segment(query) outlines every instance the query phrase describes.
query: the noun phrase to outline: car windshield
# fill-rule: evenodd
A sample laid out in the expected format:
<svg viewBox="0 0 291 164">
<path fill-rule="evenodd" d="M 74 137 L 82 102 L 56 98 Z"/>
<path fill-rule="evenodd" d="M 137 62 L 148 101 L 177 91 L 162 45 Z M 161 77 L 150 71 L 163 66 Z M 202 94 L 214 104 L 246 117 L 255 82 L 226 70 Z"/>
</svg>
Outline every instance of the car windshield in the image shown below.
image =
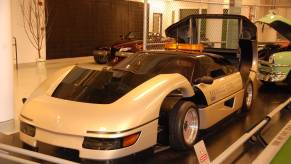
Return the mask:
<svg viewBox="0 0 291 164">
<path fill-rule="evenodd" d="M 152 73 L 155 71 L 154 68 L 157 64 L 164 60 L 166 59 L 164 58 L 169 58 L 169 56 L 159 56 L 142 53 L 137 53 L 136 55 L 132 55 L 125 60 L 121 62 L 117 65 L 112 68 L 114 70 L 120 70 L 132 72 L 137 74 L 141 74 Z"/>
<path fill-rule="evenodd" d="M 115 71 L 101 70 L 101 71 L 84 68 L 76 66 L 71 70 L 61 82 L 52 94 L 52 98 L 53 97 L 80 102 L 92 103 L 99 104 L 107 104 L 112 103 L 142 83 L 153 77 L 149 75 L 142 75 L 134 74 L 130 72 Z"/>
<path fill-rule="evenodd" d="M 138 53 L 134 54 L 136 55 L 132 55 L 118 64 L 111 69 L 114 70 L 129 72 L 140 75 L 152 75 L 152 76 L 160 74 L 165 74 L 178 73 L 184 76 L 189 80 L 192 78 L 194 66 L 196 62 L 196 59 L 190 57 L 185 55 L 178 55 L 169 53 L 159 52 L 142 52 Z"/>
</svg>

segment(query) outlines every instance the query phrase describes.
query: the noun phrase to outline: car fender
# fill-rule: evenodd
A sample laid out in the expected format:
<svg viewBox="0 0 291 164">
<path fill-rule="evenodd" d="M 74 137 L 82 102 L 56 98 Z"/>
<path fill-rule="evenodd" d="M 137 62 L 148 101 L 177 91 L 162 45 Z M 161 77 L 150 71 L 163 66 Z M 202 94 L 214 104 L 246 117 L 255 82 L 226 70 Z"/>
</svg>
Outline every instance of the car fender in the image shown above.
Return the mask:
<svg viewBox="0 0 291 164">
<path fill-rule="evenodd" d="M 190 97 L 194 96 L 194 91 L 189 81 L 183 76 L 177 73 L 173 74 L 161 74 L 147 81 L 136 88 L 118 100 L 117 100 L 119 104 L 124 104 L 125 106 L 128 102 L 132 102 L 131 106 L 134 108 L 140 108 L 140 111 L 136 111 L 136 116 L 140 121 L 139 125 L 154 119 L 158 119 L 162 105 L 162 104 L 166 98 L 171 92 L 175 90 L 179 90 L 183 97 Z"/>
<path fill-rule="evenodd" d="M 226 97 L 234 94 L 239 91 L 243 89 L 243 85 L 242 78 L 240 74 L 240 72 L 238 72 L 219 78 L 215 79 L 213 83 L 211 84 L 207 84 L 201 83 L 195 86 L 201 90 L 205 97 L 207 102 L 207 105 L 210 105 L 215 103 Z"/>
<path fill-rule="evenodd" d="M 50 95 L 52 94 L 54 90 L 64 78 L 75 66 L 75 65 L 67 67 L 66 67 L 59 70 L 54 73 L 50 76 L 44 81 L 40 84 L 38 88 L 35 89 L 31 95 L 28 100 L 41 95 Z"/>
</svg>

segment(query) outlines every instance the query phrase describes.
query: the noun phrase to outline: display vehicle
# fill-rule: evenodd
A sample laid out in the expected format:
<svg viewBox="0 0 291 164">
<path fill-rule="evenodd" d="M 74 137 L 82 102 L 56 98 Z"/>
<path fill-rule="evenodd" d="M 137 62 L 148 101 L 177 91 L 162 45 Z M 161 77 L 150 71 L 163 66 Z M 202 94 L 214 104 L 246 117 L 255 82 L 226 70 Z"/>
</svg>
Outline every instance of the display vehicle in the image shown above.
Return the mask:
<svg viewBox="0 0 291 164">
<path fill-rule="evenodd" d="M 121 40 L 108 47 L 100 47 L 96 48 L 93 52 L 94 59 L 96 63 L 100 64 L 104 64 L 107 63 L 111 65 L 115 65 L 116 64 L 125 58 L 135 53 L 143 50 L 143 41 L 142 36 L 143 38 L 142 32 L 129 32 L 129 33 L 123 36 L 122 34 L 121 39 Z M 173 41 L 169 38 L 162 37 L 160 33 L 154 33 L 150 32 L 149 34 L 148 32 L 148 44 L 147 48 L 152 49 L 164 49 L 164 43 Z"/>
<path fill-rule="evenodd" d="M 264 83 L 271 83 L 282 82 L 287 83 L 290 90 L 291 90 L 291 43 L 290 45 L 291 37 L 291 21 L 279 15 L 273 14 L 275 13 L 271 13 L 257 21 L 258 22 L 271 27 L 277 31 L 280 35 L 284 37 L 287 42 L 279 44 L 277 43 L 265 43 L 259 51 L 259 65 L 258 69 L 259 71 L 258 78 Z"/>
<path fill-rule="evenodd" d="M 80 158 L 102 160 L 109 160 L 124 157 L 153 147 L 159 143 L 168 144 L 175 150 L 183 150 L 192 149 L 193 144 L 197 141 L 200 130 L 208 129 L 229 116 L 236 113 L 250 110 L 254 99 L 253 81 L 255 77 L 254 71 L 256 54 L 251 48 L 255 48 L 255 35 L 248 35 L 248 39 L 243 37 L 240 33 L 238 40 L 240 51 L 224 48 L 207 48 L 199 43 L 182 43 L 168 44 L 165 51 L 153 51 L 137 52 L 111 68 L 105 68 L 99 71 L 96 65 L 78 65 L 65 68 L 49 78 L 37 89 L 25 103 L 20 115 L 20 141 L 37 148 L 39 142 L 61 147 L 78 150 Z M 169 27 L 166 31 L 167 36 L 172 37 L 176 30 L 183 26 L 189 30 L 195 30 L 195 19 L 213 19 L 217 20 L 230 19 L 238 22 L 243 26 L 235 26 L 241 33 L 246 32 L 256 32 L 256 28 L 246 17 L 235 15 L 192 15 Z"/>
</svg>

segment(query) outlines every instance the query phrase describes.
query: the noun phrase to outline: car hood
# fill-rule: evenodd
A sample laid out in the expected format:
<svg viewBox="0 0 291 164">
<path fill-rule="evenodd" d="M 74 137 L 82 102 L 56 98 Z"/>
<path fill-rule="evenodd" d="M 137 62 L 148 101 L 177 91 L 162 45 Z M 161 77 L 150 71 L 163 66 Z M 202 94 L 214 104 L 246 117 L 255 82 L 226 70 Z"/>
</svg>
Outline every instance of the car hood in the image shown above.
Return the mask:
<svg viewBox="0 0 291 164">
<path fill-rule="evenodd" d="M 57 133 L 84 136 L 90 136 L 87 131 L 92 131 L 96 132 L 95 136 L 99 134 L 101 135 L 105 133 L 116 133 L 132 129 L 150 122 L 158 118 L 159 114 L 159 110 L 164 99 L 171 91 L 179 88 L 183 92 L 184 96 L 193 96 L 194 94 L 192 87 L 188 80 L 183 76 L 179 74 L 162 74 L 156 76 L 140 85 L 126 94 L 116 101 L 110 104 L 98 104 L 79 102 L 50 97 L 45 90 L 43 94 L 39 94 L 26 102 L 22 110 L 20 119 L 29 123 L 39 128 Z"/>
<path fill-rule="evenodd" d="M 283 36 L 290 41 L 291 41 L 291 21 L 279 15 L 278 15 L 271 13 L 258 20 L 257 22 L 269 25 L 270 26 L 273 28 L 279 33 Z"/>
</svg>

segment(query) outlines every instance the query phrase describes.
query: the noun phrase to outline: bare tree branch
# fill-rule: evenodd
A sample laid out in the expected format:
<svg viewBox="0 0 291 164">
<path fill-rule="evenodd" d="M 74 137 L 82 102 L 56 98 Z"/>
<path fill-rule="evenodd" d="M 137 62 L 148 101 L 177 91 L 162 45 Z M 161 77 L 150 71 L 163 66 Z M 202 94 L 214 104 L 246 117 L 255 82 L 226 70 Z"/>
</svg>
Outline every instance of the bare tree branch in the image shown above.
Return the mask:
<svg viewBox="0 0 291 164">
<path fill-rule="evenodd" d="M 46 39 L 46 29 L 51 29 L 48 25 L 49 12 L 48 11 L 45 0 L 19 0 L 19 2 L 23 18 L 23 20 L 25 32 L 29 40 L 32 45 L 37 51 L 38 53 L 38 57 L 41 58 L 41 51 L 43 47 L 44 40 Z"/>
</svg>

